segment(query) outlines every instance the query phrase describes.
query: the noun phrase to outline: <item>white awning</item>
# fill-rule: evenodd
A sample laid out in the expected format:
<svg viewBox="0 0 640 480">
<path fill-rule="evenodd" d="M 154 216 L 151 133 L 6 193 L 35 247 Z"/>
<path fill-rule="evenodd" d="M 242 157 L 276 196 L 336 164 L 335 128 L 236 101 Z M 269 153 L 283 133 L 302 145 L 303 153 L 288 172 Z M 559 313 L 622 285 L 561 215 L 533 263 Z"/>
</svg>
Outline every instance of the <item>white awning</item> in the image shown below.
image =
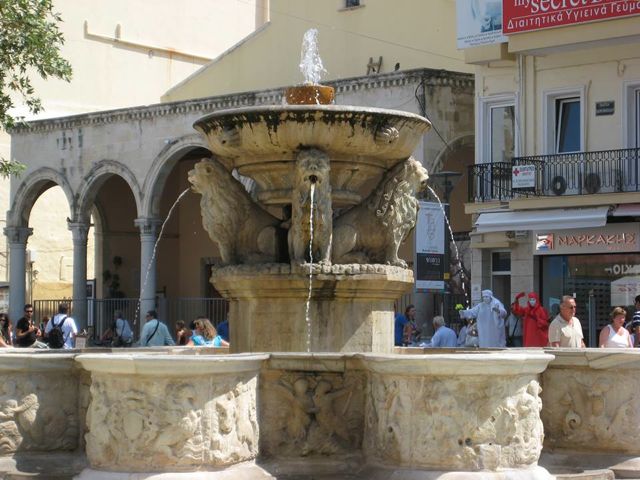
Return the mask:
<svg viewBox="0 0 640 480">
<path fill-rule="evenodd" d="M 602 207 L 575 209 L 550 209 L 546 210 L 514 211 L 481 213 L 475 223 L 477 232 L 482 233 L 525 230 L 534 231 L 549 231 L 605 226 L 607 222 L 608 205 Z"/>
</svg>

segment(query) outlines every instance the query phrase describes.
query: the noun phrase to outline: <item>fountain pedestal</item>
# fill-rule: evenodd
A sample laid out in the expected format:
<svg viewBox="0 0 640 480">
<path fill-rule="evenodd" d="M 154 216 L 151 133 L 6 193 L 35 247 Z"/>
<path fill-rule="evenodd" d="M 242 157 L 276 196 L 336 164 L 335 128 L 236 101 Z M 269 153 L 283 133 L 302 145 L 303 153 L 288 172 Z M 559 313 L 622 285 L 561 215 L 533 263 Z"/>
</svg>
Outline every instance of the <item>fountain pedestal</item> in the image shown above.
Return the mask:
<svg viewBox="0 0 640 480">
<path fill-rule="evenodd" d="M 407 269 L 384 265 L 355 265 L 313 266 L 313 281 L 309 315 L 311 319 L 309 332 L 305 318 L 306 303 L 309 292 L 308 266 L 295 267 L 293 274 L 289 264 L 227 267 L 214 271 L 211 280 L 219 291 L 230 300 L 230 342 L 232 352 L 300 352 L 304 351 L 323 352 L 364 352 L 391 353 L 393 349 L 394 317 L 393 304 L 396 299 L 413 288 L 413 272 Z"/>
</svg>

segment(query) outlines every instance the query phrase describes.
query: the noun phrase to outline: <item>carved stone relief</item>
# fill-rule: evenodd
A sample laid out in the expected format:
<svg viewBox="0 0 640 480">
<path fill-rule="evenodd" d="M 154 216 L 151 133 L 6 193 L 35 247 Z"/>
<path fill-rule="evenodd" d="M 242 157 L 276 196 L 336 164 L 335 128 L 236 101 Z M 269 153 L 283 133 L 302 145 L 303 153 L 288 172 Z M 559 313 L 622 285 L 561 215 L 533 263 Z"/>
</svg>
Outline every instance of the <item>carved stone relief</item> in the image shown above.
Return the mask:
<svg viewBox="0 0 640 480">
<path fill-rule="evenodd" d="M 167 465 L 182 471 L 203 465 L 225 465 L 255 458 L 258 447 L 258 429 L 255 407 L 255 394 L 257 378 L 246 375 L 213 378 L 196 377 L 191 381 L 176 379 L 160 379 L 156 377 L 120 377 L 116 375 L 94 374 L 91 389 L 92 400 L 87 417 L 87 455 L 93 467 L 127 471 L 160 471 Z"/>
<path fill-rule="evenodd" d="M 380 263 L 406 267 L 406 262 L 398 257 L 399 246 L 415 226 L 418 203 L 415 197 L 416 192 L 425 188 L 428 177 L 426 169 L 416 160 L 411 157 L 400 163 L 388 172 L 370 195 L 360 204 L 348 210 L 334 221 L 332 257 L 333 263 Z"/>
<path fill-rule="evenodd" d="M 564 447 L 584 449 L 586 445 L 598 451 L 613 451 L 617 453 L 631 453 L 638 454 L 640 450 L 640 410 L 637 406 L 637 393 L 640 388 L 640 382 L 634 375 L 632 370 L 624 372 L 553 368 L 546 371 L 543 375 L 544 390 L 543 399 L 545 407 L 542 413 L 548 445 L 554 447 Z"/>
<path fill-rule="evenodd" d="M 261 381 L 261 453 L 267 456 L 277 456 L 297 457 L 315 455 L 335 455 L 352 453 L 361 448 L 363 433 L 363 414 L 365 378 L 361 372 L 331 373 L 289 372 L 274 371 L 263 373 Z"/>
<path fill-rule="evenodd" d="M 373 461 L 397 465 L 407 465 L 446 470 L 495 470 L 499 468 L 515 468 L 536 464 L 542 447 L 543 429 L 540 414 L 541 404 L 539 383 L 531 378 L 515 377 L 401 377 L 372 373 L 370 390 L 366 402 L 364 450 L 367 458 Z"/>
<path fill-rule="evenodd" d="M 332 229 L 332 207 L 330 175 L 330 162 L 328 156 L 320 150 L 312 149 L 299 151 L 295 165 L 292 195 L 292 216 L 288 235 L 289 249 L 291 260 L 295 265 L 309 261 L 309 242 L 313 230 L 313 240 L 312 251 L 314 263 L 330 264 Z M 312 203 L 311 192 L 312 184 L 314 189 L 313 202 L 313 225 L 311 225 L 311 213 Z"/>
<path fill-rule="evenodd" d="M 78 445 L 77 381 L 70 372 L 61 374 L 48 373 L 14 374 L 0 382 L 0 454 L 7 455 L 22 451 L 46 451 L 75 450 Z"/>
<path fill-rule="evenodd" d="M 213 242 L 217 244 L 223 264 L 256 263 L 274 262 L 278 260 L 278 241 L 280 220 L 270 214 L 253 201 L 241 183 L 232 176 L 219 161 L 211 159 L 199 162 L 189 173 L 189 180 L 194 190 L 202 195 L 200 204 L 204 228 Z"/>
</svg>

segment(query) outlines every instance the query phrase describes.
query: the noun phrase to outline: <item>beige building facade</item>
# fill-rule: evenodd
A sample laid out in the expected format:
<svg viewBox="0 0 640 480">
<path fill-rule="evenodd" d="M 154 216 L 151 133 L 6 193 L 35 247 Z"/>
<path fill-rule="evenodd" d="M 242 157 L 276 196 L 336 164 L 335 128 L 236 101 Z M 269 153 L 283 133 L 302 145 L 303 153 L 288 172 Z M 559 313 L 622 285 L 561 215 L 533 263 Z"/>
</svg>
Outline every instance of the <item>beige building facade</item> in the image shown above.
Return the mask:
<svg viewBox="0 0 640 480">
<path fill-rule="evenodd" d="M 595 22 L 571 22 L 567 25 L 544 29 L 537 27 L 509 34 L 507 43 L 467 49 L 464 53 L 468 63 L 476 66 L 476 165 L 470 170 L 469 195 L 466 211 L 474 215 L 472 284 L 476 290 L 489 287 L 508 305 L 520 291 L 540 293 L 545 306 L 554 316 L 562 295 L 575 295 L 586 336 L 595 347 L 596 332 L 608 322 L 608 314 L 614 306 L 630 306 L 640 291 L 640 182 L 640 15 L 635 14 L 619 18 L 605 18 Z M 599 9 L 623 8 L 612 0 L 599 5 Z M 556 16 L 566 14 L 559 1 Z M 503 6 L 506 13 L 513 2 L 505 0 Z M 509 19 L 504 15 L 503 28 Z"/>
<path fill-rule="evenodd" d="M 180 13 L 175 11 L 175 2 L 162 0 L 153 2 L 116 0 L 97 4 L 73 0 L 56 0 L 54 9 L 62 14 L 61 30 L 65 38 L 62 54 L 73 66 L 73 80 L 69 83 L 57 80 L 34 79 L 34 86 L 43 103 L 44 111 L 35 118 L 50 118 L 136 105 L 155 103 L 166 90 L 191 74 L 263 24 L 267 20 L 268 10 L 265 2 L 258 0 L 238 2 L 231 0 L 200 1 L 190 0 L 181 3 Z M 67 218 L 71 216 L 62 188 L 46 188 L 32 208 L 29 225 L 34 231 L 30 237 L 27 259 L 27 299 L 58 299 L 72 296 L 73 259 L 72 235 L 67 226 Z M 8 282 L 8 244 L 0 238 L 0 282 Z M 6 212 L 10 208 L 9 179 L 3 179 L 0 191 L 0 211 Z M 77 149 L 82 137 L 74 139 L 62 135 L 54 140 L 61 150 Z M 10 135 L 4 132 L 0 134 L 0 157 L 17 156 L 10 151 Z M 88 278 L 100 277 L 103 272 L 95 269 L 93 253 L 87 258 Z M 24 106 L 17 105 L 14 114 L 34 120 Z M 88 252 L 94 252 L 93 229 L 88 236 Z M 21 160 L 29 165 L 34 160 L 26 158 Z"/>
</svg>

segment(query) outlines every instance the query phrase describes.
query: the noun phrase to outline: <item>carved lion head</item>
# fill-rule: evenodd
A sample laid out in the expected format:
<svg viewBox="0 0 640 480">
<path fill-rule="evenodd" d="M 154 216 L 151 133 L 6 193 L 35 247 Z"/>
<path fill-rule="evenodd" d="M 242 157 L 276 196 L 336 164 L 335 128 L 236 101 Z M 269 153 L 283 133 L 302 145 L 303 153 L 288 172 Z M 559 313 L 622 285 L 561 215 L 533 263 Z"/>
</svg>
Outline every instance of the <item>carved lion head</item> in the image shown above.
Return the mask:
<svg viewBox="0 0 640 480">
<path fill-rule="evenodd" d="M 296 187 L 300 187 L 303 184 L 309 185 L 313 183 L 319 186 L 329 185 L 330 179 L 330 164 L 329 157 L 322 151 L 316 149 L 300 150 L 297 156 L 295 171 L 295 177 Z"/>
</svg>

